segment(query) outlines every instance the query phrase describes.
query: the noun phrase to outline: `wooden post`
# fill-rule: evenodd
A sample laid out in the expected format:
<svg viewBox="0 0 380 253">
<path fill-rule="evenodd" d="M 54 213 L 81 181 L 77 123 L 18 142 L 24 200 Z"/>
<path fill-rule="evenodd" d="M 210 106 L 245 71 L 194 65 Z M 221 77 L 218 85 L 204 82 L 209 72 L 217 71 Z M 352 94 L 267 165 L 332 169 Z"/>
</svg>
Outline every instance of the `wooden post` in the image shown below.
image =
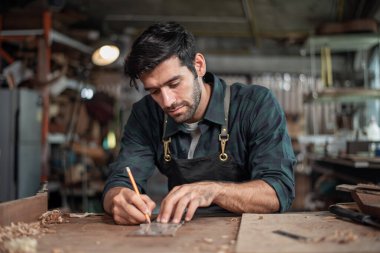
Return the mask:
<svg viewBox="0 0 380 253">
<path fill-rule="evenodd" d="M 48 163 L 48 147 L 47 138 L 49 130 L 49 86 L 47 85 L 48 79 L 48 75 L 50 72 L 51 48 L 51 34 L 52 24 L 51 20 L 52 16 L 50 11 L 45 11 L 43 15 L 43 19 L 44 37 L 38 40 L 38 78 L 41 82 L 46 84 L 42 87 L 41 94 L 43 103 L 42 116 L 42 136 L 41 140 L 42 146 L 41 148 L 42 152 L 41 161 L 42 165 L 41 172 L 41 182 L 47 181 L 48 177 L 48 172 L 49 168 Z"/>
</svg>

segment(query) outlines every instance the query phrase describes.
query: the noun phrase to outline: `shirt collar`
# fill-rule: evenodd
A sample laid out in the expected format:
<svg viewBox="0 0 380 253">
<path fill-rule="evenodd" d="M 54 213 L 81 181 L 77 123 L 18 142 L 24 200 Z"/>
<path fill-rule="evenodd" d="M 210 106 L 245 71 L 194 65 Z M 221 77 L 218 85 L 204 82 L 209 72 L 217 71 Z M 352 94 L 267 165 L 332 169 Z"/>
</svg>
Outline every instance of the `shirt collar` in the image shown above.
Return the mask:
<svg viewBox="0 0 380 253">
<path fill-rule="evenodd" d="M 215 75 L 209 72 L 207 72 L 203 78 L 205 83 L 210 84 L 212 88 L 212 92 L 203 120 L 205 120 L 221 125 L 224 123 L 224 90 L 226 85 L 224 81 L 220 79 Z M 169 115 L 166 132 L 164 138 L 171 136 L 181 130 L 181 124 L 176 122 Z"/>
</svg>

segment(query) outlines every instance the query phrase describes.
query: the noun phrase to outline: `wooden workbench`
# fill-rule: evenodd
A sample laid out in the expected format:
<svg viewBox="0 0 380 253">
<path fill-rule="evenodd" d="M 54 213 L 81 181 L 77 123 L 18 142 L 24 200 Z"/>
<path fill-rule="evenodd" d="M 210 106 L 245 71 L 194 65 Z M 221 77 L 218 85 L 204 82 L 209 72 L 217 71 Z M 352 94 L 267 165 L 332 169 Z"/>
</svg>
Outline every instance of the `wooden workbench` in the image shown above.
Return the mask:
<svg viewBox="0 0 380 253">
<path fill-rule="evenodd" d="M 212 217 L 196 218 L 192 221 L 183 225 L 177 232 L 175 237 L 131 237 L 127 236 L 139 226 L 125 226 L 115 225 L 110 216 L 93 216 L 82 218 L 70 218 L 68 223 L 52 225 L 51 229 L 55 229 L 57 233 L 47 234 L 38 239 L 38 252 L 47 252 L 51 253 L 55 249 L 59 249 L 63 252 L 77 253 L 92 252 L 90 253 L 102 252 L 111 252 L 115 253 L 122 252 L 141 253 L 154 252 L 160 253 L 177 252 L 217 252 L 222 249 L 225 252 L 233 252 L 240 221 L 240 217 Z"/>
<path fill-rule="evenodd" d="M 364 252 L 380 252 L 380 230 L 347 221 L 340 220 L 328 212 L 309 212 L 307 213 L 265 214 L 245 214 L 243 218 L 244 224 L 240 224 L 242 217 L 196 217 L 190 222 L 184 224 L 177 232 L 175 237 L 130 237 L 126 235 L 139 228 L 136 226 L 125 226 L 115 225 L 109 216 L 97 216 L 82 218 L 70 218 L 68 223 L 52 225 L 51 229 L 56 229 L 56 233 L 43 235 L 38 241 L 38 252 L 51 252 L 55 249 L 59 249 L 63 252 L 81 253 L 88 252 L 131 252 L 135 253 L 158 252 L 189 252 L 193 253 L 200 252 L 277 252 L 353 252 L 357 253 Z M 351 242 L 343 243 L 328 241 L 306 243 L 272 233 L 275 229 L 280 229 L 305 236 L 315 238 L 327 237 L 338 231 L 351 231 L 357 238 Z"/>
</svg>

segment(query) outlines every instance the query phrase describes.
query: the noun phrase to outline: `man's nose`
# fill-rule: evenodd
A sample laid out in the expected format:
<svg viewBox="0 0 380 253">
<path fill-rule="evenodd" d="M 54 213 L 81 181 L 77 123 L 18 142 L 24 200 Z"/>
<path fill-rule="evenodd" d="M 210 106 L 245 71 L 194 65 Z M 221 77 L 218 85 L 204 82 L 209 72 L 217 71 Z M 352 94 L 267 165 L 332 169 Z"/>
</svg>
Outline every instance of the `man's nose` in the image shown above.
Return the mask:
<svg viewBox="0 0 380 253">
<path fill-rule="evenodd" d="M 166 108 L 170 107 L 175 101 L 175 99 L 174 95 L 172 91 L 166 87 L 163 87 L 161 91 L 163 107 Z"/>
</svg>

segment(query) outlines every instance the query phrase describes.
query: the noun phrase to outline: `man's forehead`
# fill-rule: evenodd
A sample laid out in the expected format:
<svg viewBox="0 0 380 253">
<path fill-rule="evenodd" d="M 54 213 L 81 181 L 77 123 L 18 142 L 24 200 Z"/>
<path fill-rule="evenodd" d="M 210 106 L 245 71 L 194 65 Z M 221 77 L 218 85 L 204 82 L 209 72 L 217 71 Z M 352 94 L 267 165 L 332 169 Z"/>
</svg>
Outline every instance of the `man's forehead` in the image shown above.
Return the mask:
<svg viewBox="0 0 380 253">
<path fill-rule="evenodd" d="M 157 85 L 162 85 L 169 82 L 182 77 L 182 76 L 186 74 L 186 71 L 187 67 L 181 64 L 177 56 L 176 59 L 172 58 L 170 58 L 159 64 L 157 67 L 150 71 L 143 73 L 140 77 L 140 79 L 144 85 L 144 86 Z"/>
</svg>

